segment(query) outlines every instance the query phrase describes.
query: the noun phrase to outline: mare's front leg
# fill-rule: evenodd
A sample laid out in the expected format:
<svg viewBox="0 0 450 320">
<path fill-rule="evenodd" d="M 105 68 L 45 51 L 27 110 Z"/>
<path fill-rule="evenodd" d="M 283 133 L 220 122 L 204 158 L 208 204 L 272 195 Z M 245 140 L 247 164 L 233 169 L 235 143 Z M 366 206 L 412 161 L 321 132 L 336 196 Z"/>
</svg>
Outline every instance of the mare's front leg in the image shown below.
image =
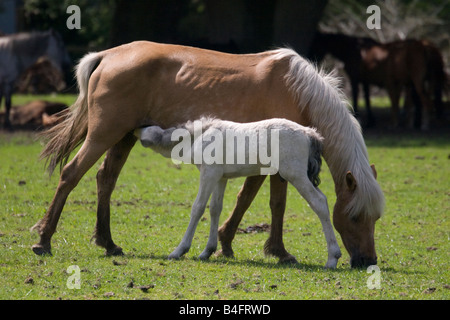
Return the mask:
<svg viewBox="0 0 450 320">
<path fill-rule="evenodd" d="M 226 186 L 228 179 L 222 178 L 218 183 L 212 194 L 210 204 L 210 233 L 208 241 L 205 250 L 201 253 L 199 257 L 201 260 L 205 260 L 209 258 L 217 249 L 218 235 L 218 230 L 219 220 L 223 205 L 223 199 Z"/>
<path fill-rule="evenodd" d="M 103 162 L 97 174 L 97 191 L 98 197 L 97 220 L 93 238 L 95 238 L 95 243 L 100 246 L 106 249 L 106 255 L 122 255 L 123 253 L 122 248 L 118 246 L 113 242 L 110 229 L 110 205 L 111 195 L 115 187 L 117 180 L 122 168 L 126 161 L 131 150 L 135 144 L 137 139 L 131 134 L 128 134 L 118 143 L 109 149 Z"/>
<path fill-rule="evenodd" d="M 168 259 L 177 259 L 189 251 L 196 228 L 199 221 L 204 212 L 209 198 L 212 192 L 215 188 L 220 178 L 214 175 L 209 172 L 204 172 L 206 171 L 201 169 L 199 190 L 196 198 L 191 210 L 191 215 L 189 224 L 184 236 L 182 240 L 175 250 L 169 255 Z"/>
<path fill-rule="evenodd" d="M 265 253 L 271 255 L 278 257 L 280 263 L 297 263 L 297 259 L 285 249 L 283 241 L 283 222 L 286 204 L 287 185 L 288 185 L 286 181 L 281 179 L 280 174 L 270 175 L 270 205 L 272 216 L 272 221 L 270 231 L 270 235 L 264 246 Z"/>
<path fill-rule="evenodd" d="M 233 257 L 234 253 L 232 249 L 232 242 L 244 214 L 251 204 L 265 179 L 267 176 L 254 176 L 250 177 L 247 177 L 237 197 L 237 201 L 232 213 L 229 217 L 219 229 L 219 239 L 222 249 L 219 253 L 227 257 Z"/>
</svg>

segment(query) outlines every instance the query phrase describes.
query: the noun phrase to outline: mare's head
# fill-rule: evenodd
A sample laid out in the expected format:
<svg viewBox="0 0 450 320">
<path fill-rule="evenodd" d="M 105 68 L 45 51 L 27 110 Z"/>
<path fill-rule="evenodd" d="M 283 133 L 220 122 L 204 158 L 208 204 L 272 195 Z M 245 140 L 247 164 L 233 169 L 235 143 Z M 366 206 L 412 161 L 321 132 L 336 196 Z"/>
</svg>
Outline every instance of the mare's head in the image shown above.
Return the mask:
<svg viewBox="0 0 450 320">
<path fill-rule="evenodd" d="M 377 174 L 374 166 L 372 165 L 371 177 L 367 177 L 370 183 L 359 181 L 352 172 L 348 171 L 346 175 L 344 184 L 336 190 L 337 198 L 333 214 L 333 223 L 336 229 L 340 234 L 345 247 L 350 255 L 350 263 L 352 268 L 365 267 L 377 264 L 377 258 L 374 239 L 375 223 L 381 217 L 384 206 L 384 197 L 376 181 Z"/>
</svg>

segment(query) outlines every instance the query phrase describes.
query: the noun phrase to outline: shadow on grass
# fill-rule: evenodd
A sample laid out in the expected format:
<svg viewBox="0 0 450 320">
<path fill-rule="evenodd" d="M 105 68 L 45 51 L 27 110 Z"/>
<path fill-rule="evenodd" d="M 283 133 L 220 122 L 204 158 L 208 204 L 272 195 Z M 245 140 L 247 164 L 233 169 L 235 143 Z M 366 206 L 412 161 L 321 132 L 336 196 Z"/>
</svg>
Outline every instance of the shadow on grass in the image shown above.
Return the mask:
<svg viewBox="0 0 450 320">
<path fill-rule="evenodd" d="M 194 262 L 199 262 L 211 265 L 224 266 L 240 266 L 270 269 L 295 269 L 306 272 L 321 272 L 344 273 L 350 271 L 357 272 L 366 270 L 366 268 L 350 268 L 349 264 L 343 265 L 338 263 L 338 267 L 335 269 L 325 269 L 323 265 L 320 265 L 301 262 L 295 264 L 291 263 L 279 263 L 261 259 L 256 260 L 220 257 L 211 257 L 211 259 L 203 261 L 195 257 L 187 257 L 185 256 L 176 260 L 169 260 L 168 255 L 148 254 L 126 254 L 121 258 L 125 260 L 129 259 L 152 260 L 158 261 L 158 263 L 163 265 L 170 264 L 183 263 L 183 261 Z M 399 273 L 407 275 L 416 274 L 421 274 L 422 272 L 415 270 L 411 271 L 404 269 L 399 270 L 391 267 L 387 267 L 379 266 L 381 271 L 384 272 Z M 101 256 L 104 258 L 114 259 L 114 257 Z"/>
<path fill-rule="evenodd" d="M 371 127 L 365 126 L 366 118 L 365 108 L 360 108 L 360 112 L 359 119 L 362 125 L 364 137 L 368 146 L 383 147 L 402 147 L 441 146 L 448 146 L 450 139 L 450 109 L 448 105 L 444 111 L 443 116 L 439 119 L 433 114 L 430 120 L 430 128 L 426 131 L 421 131 L 418 127 L 410 128 L 405 124 L 404 115 L 400 115 L 400 126 L 397 128 L 392 128 L 391 113 L 390 107 L 371 107 L 377 123 Z"/>
</svg>

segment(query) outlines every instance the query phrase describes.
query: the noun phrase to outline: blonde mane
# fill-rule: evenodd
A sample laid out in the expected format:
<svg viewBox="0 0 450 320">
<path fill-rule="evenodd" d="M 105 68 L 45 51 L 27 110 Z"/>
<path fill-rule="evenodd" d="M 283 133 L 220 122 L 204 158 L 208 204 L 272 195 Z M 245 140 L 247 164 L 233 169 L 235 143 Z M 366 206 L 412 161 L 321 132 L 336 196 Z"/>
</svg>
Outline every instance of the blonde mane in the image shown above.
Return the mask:
<svg viewBox="0 0 450 320">
<path fill-rule="evenodd" d="M 318 70 L 316 66 L 306 60 L 290 49 L 279 49 L 275 51 L 274 59 L 289 59 L 289 70 L 285 77 L 285 81 L 293 94 L 301 111 L 307 108 L 307 113 L 310 118 L 310 125 L 316 127 L 324 137 L 324 157 L 329 167 L 336 185 L 342 188 L 345 183 L 345 177 L 348 171 L 351 171 L 358 184 L 353 197 L 347 208 L 350 216 L 355 217 L 361 213 L 369 217 L 377 218 L 382 215 L 384 207 L 384 195 L 372 172 L 369 162 L 367 149 L 363 137 L 361 127 L 351 112 L 349 104 L 340 87 L 340 81 L 333 73 L 327 73 L 322 70 Z"/>
</svg>

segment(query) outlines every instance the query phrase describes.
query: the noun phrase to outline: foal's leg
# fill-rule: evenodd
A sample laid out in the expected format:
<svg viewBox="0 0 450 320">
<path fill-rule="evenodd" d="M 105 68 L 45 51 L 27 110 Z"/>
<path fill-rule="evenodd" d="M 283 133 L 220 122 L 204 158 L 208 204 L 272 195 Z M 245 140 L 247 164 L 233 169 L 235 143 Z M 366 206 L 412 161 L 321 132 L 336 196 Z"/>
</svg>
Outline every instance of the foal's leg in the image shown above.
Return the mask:
<svg viewBox="0 0 450 320">
<path fill-rule="evenodd" d="M 223 205 L 223 199 L 226 186 L 227 182 L 227 179 L 222 178 L 218 183 L 212 194 L 210 204 L 210 233 L 208 241 L 205 250 L 200 254 L 199 258 L 203 260 L 207 259 L 216 251 L 217 247 L 218 232 L 218 228 L 219 220 Z"/>
<path fill-rule="evenodd" d="M 270 205 L 272 216 L 272 221 L 270 231 L 270 235 L 264 246 L 265 253 L 278 257 L 280 263 L 298 263 L 295 257 L 287 252 L 284 246 L 283 239 L 283 222 L 286 204 L 287 182 L 281 179 L 280 175 L 278 174 L 270 176 Z"/>
<path fill-rule="evenodd" d="M 95 242 L 96 244 L 106 249 L 106 255 L 119 255 L 123 254 L 122 248 L 116 245 L 112 240 L 110 228 L 110 203 L 111 195 L 114 189 L 119 174 L 128 157 L 128 156 L 136 141 L 136 138 L 131 134 L 127 134 L 121 141 L 111 148 L 109 149 L 103 162 L 97 174 L 97 185 L 98 199 L 97 220 L 94 234 Z"/>
<path fill-rule="evenodd" d="M 184 236 L 182 240 L 176 249 L 169 255 L 168 259 L 177 259 L 189 251 L 196 228 L 198 223 L 206 208 L 207 202 L 210 197 L 212 192 L 216 187 L 220 177 L 210 177 L 212 176 L 201 171 L 200 180 L 200 185 L 198 193 L 194 203 L 191 210 L 191 215 L 189 224 Z"/>
<path fill-rule="evenodd" d="M 75 187 L 83 176 L 88 170 L 100 157 L 106 150 L 110 146 L 100 143 L 95 143 L 95 140 L 87 139 L 72 161 L 67 164 L 62 171 L 57 189 L 51 204 L 45 215 L 32 229 L 38 231 L 40 237 L 40 241 L 32 247 L 33 251 L 38 255 L 47 254 L 51 254 L 51 238 L 54 233 L 64 205 L 69 194 Z"/>
<path fill-rule="evenodd" d="M 305 174 L 300 177 L 295 177 L 289 180 L 296 188 L 298 191 L 305 199 L 313 210 L 318 216 L 321 222 L 324 234 L 327 242 L 328 258 L 325 268 L 336 268 L 338 260 L 341 256 L 341 254 L 330 219 L 330 215 L 326 196 L 317 188 L 315 188 Z"/>
<path fill-rule="evenodd" d="M 251 204 L 265 179 L 267 176 L 254 176 L 246 178 L 246 179 L 237 197 L 237 201 L 232 213 L 229 217 L 219 229 L 219 239 L 222 248 L 219 253 L 227 257 L 233 257 L 234 253 L 232 249 L 232 242 L 244 214 Z"/>
</svg>

